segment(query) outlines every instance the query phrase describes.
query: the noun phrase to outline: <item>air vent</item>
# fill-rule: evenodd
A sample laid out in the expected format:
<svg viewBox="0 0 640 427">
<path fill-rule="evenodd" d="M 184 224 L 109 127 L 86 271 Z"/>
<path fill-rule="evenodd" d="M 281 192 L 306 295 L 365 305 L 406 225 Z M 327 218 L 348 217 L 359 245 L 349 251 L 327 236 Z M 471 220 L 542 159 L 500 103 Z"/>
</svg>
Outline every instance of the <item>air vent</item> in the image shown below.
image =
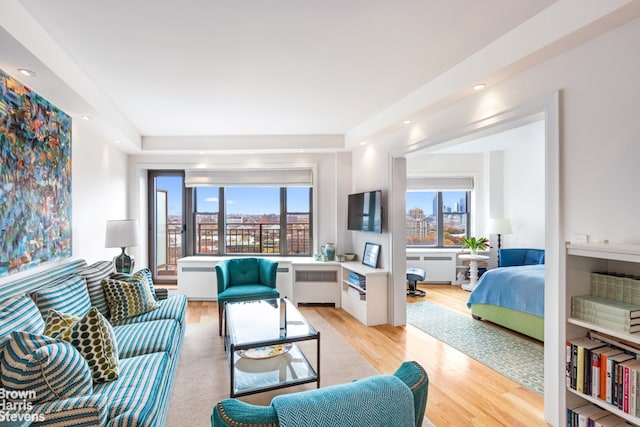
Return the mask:
<svg viewBox="0 0 640 427">
<path fill-rule="evenodd" d="M 277 270 L 278 273 L 288 273 L 289 271 L 289 267 L 278 267 Z"/>
<path fill-rule="evenodd" d="M 326 271 L 308 270 L 310 271 L 300 270 L 295 270 L 295 282 L 337 282 L 337 276 L 338 272 L 336 270 Z"/>
</svg>

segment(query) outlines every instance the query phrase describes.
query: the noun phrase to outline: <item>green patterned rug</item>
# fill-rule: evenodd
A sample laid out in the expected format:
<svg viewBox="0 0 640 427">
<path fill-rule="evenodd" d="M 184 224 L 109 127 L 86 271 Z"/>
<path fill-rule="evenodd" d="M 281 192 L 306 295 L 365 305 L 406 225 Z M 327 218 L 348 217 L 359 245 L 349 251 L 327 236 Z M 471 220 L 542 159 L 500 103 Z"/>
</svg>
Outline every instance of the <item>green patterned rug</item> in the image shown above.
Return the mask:
<svg viewBox="0 0 640 427">
<path fill-rule="evenodd" d="M 544 395 L 544 385 L 543 346 L 513 335 L 484 322 L 478 321 L 437 304 L 425 301 L 407 304 L 407 323 L 413 326 L 454 348 L 519 384 L 539 394 Z"/>
</svg>

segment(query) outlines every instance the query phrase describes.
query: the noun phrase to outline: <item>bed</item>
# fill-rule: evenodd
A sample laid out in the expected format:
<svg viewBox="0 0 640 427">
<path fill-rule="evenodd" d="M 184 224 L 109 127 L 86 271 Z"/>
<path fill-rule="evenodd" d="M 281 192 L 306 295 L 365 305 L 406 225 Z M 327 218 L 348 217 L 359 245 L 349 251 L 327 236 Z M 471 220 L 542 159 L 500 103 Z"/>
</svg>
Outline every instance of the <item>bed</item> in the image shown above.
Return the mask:
<svg viewBox="0 0 640 427">
<path fill-rule="evenodd" d="M 482 275 L 469 297 L 467 305 L 471 310 L 473 318 L 487 320 L 544 342 L 544 250 L 540 249 L 520 248 L 508 248 L 499 250 L 501 267 L 487 271 Z"/>
</svg>

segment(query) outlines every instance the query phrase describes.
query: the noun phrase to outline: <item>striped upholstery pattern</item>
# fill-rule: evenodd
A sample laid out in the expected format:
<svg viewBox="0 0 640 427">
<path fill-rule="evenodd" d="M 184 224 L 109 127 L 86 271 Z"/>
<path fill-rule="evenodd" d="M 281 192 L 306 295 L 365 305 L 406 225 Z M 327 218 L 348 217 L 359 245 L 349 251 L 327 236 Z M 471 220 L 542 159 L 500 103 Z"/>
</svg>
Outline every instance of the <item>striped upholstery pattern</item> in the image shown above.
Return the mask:
<svg viewBox="0 0 640 427">
<path fill-rule="evenodd" d="M 110 316 L 108 304 L 102 287 L 102 280 L 110 277 L 115 272 L 114 263 L 111 261 L 98 261 L 82 269 L 78 272 L 86 281 L 86 286 L 88 291 L 92 306 L 97 308 L 103 316 L 104 316 L 108 319 Z"/>
<path fill-rule="evenodd" d="M 36 334 L 41 334 L 44 330 L 45 323 L 36 305 L 28 295 L 22 295 L 0 301 L 0 356 L 5 342 L 9 339 L 9 334 L 14 331 L 18 330 Z"/>
<path fill-rule="evenodd" d="M 119 360 L 120 371 L 118 380 L 105 383 L 93 384 L 93 393 L 89 395 L 72 397 L 34 405 L 29 414 L 40 413 L 47 415 L 44 422 L 37 421 L 33 426 L 146 426 L 164 426 L 170 397 L 174 384 L 185 326 L 187 300 L 182 294 L 159 302 L 160 308 L 133 318 L 122 320 L 122 330 L 118 331 L 115 341 L 122 340 L 122 352 L 128 356 Z M 26 330 L 36 333 L 43 333 L 44 321 L 36 305 L 27 294 L 50 287 L 61 280 L 88 267 L 84 260 L 79 259 L 60 264 L 53 263 L 44 270 L 35 269 L 27 274 L 17 273 L 9 278 L 0 278 L 0 347 L 3 335 L 9 334 L 14 330 Z M 111 270 L 111 261 L 91 264 L 99 270 Z M 156 293 L 158 299 L 167 298 L 166 288 Z M 114 277 L 116 273 L 110 273 L 109 277 Z"/>
<path fill-rule="evenodd" d="M 119 357 L 123 359 L 156 352 L 168 352 L 172 357 L 176 350 L 175 346 L 180 343 L 175 339 L 179 332 L 179 325 L 177 321 L 173 320 L 156 320 L 134 324 L 115 326 L 114 329 L 115 336 L 118 343 Z"/>
<path fill-rule="evenodd" d="M 104 426 L 107 421 L 107 413 L 104 407 L 105 396 L 97 394 L 68 398 L 40 404 L 34 404 L 32 410 L 26 410 L 21 412 L 32 415 L 35 413 L 44 415 L 44 421 L 39 421 L 34 425 L 52 427 L 85 426 Z"/>
<path fill-rule="evenodd" d="M 32 297 L 42 314 L 42 317 L 46 319 L 51 309 L 75 316 L 81 317 L 85 315 L 91 307 L 91 302 L 87 291 L 85 279 L 78 274 L 73 274 L 48 287 L 43 288 L 31 293 Z"/>
<path fill-rule="evenodd" d="M 154 320 L 171 319 L 177 320 L 183 328 L 186 313 L 187 299 L 185 295 L 174 295 L 165 300 L 158 301 L 159 308 L 147 313 L 137 316 L 120 320 L 113 323 L 114 325 L 135 324 L 133 323 L 145 322 Z"/>
<path fill-rule="evenodd" d="M 20 273 L 15 274 L 16 277 L 7 285 L 0 286 L 0 300 L 4 300 L 13 296 L 30 293 L 37 289 L 49 286 L 52 282 L 76 272 L 87 265 L 85 260 L 77 259 L 67 263 L 50 266 L 45 270 L 27 275 Z"/>
<path fill-rule="evenodd" d="M 108 412 L 107 417 L 109 421 L 107 426 L 114 427 L 128 427 L 132 426 L 141 427 L 154 427 L 164 425 L 164 419 L 166 408 L 167 400 L 171 392 L 171 384 L 166 384 L 167 379 L 171 378 L 171 368 L 168 355 L 164 353 L 153 353 L 132 358 L 122 359 L 120 377 L 118 381 L 96 385 L 93 391 L 106 397 L 105 406 Z"/>
<path fill-rule="evenodd" d="M 68 343 L 60 341 L 50 337 L 22 332 L 13 332 L 9 341 L 5 347 L 1 370 L 2 385 L 5 389 L 13 391 L 32 391 L 36 393 L 35 403 L 88 394 L 92 392 L 92 382 L 90 369 L 83 357 L 75 348 Z"/>
</svg>

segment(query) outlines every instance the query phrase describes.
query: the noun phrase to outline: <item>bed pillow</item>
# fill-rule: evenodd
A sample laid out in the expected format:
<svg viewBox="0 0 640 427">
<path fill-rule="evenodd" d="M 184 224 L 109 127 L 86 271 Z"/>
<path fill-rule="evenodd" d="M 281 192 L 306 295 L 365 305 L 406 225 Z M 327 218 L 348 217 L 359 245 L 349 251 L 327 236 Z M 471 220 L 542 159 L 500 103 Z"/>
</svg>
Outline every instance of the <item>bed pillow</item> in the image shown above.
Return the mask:
<svg viewBox="0 0 640 427">
<path fill-rule="evenodd" d="M 0 371 L 2 386 L 5 390 L 14 391 L 27 391 L 35 394 L 35 399 L 30 403 L 39 403 L 79 396 L 90 394 L 93 389 L 91 372 L 87 363 L 80 353 L 70 344 L 50 337 L 24 332 L 13 332 L 3 351 L 3 356 Z"/>
<path fill-rule="evenodd" d="M 30 293 L 33 299 L 41 312 L 44 319 L 46 319 L 50 310 L 54 310 L 70 314 L 81 317 L 87 313 L 91 307 L 91 301 L 86 286 L 86 282 L 84 278 L 77 274 L 72 274 L 49 286 Z"/>
<path fill-rule="evenodd" d="M 122 320 L 149 312 L 158 308 L 159 304 L 155 300 L 152 295 L 147 284 L 133 278 L 126 280 L 104 279 L 102 285 L 109 305 L 110 313 L 110 321 L 114 324 Z"/>
<path fill-rule="evenodd" d="M 87 362 L 94 382 L 101 383 L 112 381 L 118 378 L 119 372 L 119 362 L 117 344 L 113 328 L 106 318 L 94 307 L 81 319 L 73 321 L 73 317 L 64 313 L 52 312 L 47 320 L 46 330 L 54 334 L 55 338 L 68 342 L 77 349 Z M 64 328 L 64 324 L 70 325 Z"/>
</svg>

